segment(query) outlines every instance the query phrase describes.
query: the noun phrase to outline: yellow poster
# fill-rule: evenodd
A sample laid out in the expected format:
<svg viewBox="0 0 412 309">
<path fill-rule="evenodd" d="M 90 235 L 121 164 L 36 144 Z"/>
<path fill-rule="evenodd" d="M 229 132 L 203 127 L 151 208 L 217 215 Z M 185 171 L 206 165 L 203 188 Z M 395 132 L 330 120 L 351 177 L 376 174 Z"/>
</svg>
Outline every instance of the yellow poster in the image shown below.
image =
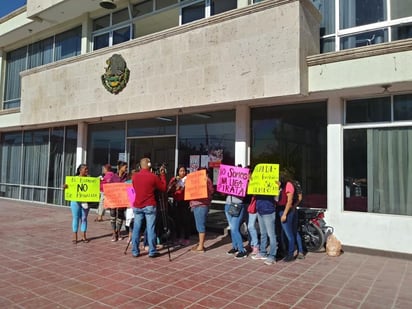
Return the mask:
<svg viewBox="0 0 412 309">
<path fill-rule="evenodd" d="M 279 179 L 279 164 L 258 164 L 254 169 L 249 182 L 248 187 L 247 194 L 252 195 L 271 195 L 275 196 L 279 194 L 279 187 L 278 183 Z"/>
<path fill-rule="evenodd" d="M 70 176 L 66 176 L 65 181 L 66 186 L 65 193 L 65 200 L 69 201 L 86 202 L 99 202 L 100 198 L 100 177 L 88 177 Z"/>
</svg>

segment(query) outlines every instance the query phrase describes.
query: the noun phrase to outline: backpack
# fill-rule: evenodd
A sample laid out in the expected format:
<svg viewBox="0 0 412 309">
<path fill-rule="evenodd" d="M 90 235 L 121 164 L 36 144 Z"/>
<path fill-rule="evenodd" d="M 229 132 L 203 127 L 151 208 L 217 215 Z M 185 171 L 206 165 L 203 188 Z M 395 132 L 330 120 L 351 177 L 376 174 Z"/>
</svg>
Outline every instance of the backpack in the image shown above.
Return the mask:
<svg viewBox="0 0 412 309">
<path fill-rule="evenodd" d="M 294 180 L 291 182 L 294 187 L 293 202 L 292 201 L 293 205 L 296 205 L 299 199 L 299 194 L 302 194 L 302 190 L 301 186 L 299 182 L 295 180 Z M 302 203 L 302 200 L 299 204 L 299 207 Z"/>
<path fill-rule="evenodd" d="M 302 194 L 302 191 L 300 183 L 297 181 L 294 180 L 289 182 L 294 186 L 294 192 L 292 200 L 292 205 L 295 206 L 299 199 L 299 194 Z M 279 206 L 283 206 L 285 205 L 280 205 L 279 202 L 282 203 L 286 203 L 287 199 L 285 192 L 285 189 L 286 183 L 283 183 L 280 187 L 280 192 L 279 199 L 278 204 Z"/>
</svg>

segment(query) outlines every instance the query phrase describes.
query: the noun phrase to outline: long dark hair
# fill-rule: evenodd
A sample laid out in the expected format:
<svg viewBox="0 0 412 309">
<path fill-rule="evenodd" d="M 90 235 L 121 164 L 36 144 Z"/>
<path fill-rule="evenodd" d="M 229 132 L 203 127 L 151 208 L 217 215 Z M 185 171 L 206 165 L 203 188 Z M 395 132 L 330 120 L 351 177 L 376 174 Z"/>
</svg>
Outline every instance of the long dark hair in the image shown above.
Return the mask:
<svg viewBox="0 0 412 309">
<path fill-rule="evenodd" d="M 76 172 L 76 176 L 79 176 L 80 174 L 81 169 L 85 167 L 87 167 L 87 165 L 85 164 L 80 164 L 77 168 Z"/>
<path fill-rule="evenodd" d="M 182 168 L 184 168 L 187 175 L 187 171 L 185 165 L 181 164 L 179 164 L 176 170 L 176 172 L 175 176 L 179 176 L 179 170 Z"/>
</svg>

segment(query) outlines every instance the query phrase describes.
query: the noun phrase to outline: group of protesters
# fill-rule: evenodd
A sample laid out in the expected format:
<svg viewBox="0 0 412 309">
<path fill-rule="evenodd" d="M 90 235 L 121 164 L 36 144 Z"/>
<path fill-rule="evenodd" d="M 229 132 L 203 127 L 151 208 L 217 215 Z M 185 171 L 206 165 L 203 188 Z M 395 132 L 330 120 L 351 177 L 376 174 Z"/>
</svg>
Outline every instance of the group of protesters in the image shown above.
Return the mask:
<svg viewBox="0 0 412 309">
<path fill-rule="evenodd" d="M 226 254 L 233 255 L 238 259 L 241 259 L 251 255 L 252 259 L 257 260 L 263 260 L 266 265 L 271 265 L 280 259 L 286 262 L 291 262 L 296 259 L 305 259 L 305 253 L 300 235 L 298 231 L 298 227 L 297 206 L 302 202 L 302 191 L 299 182 L 293 180 L 291 172 L 285 169 L 280 172 L 280 178 L 278 183 L 279 189 L 279 195 L 257 195 L 242 197 L 229 195 L 226 199 L 225 212 L 229 225 L 232 243 L 232 247 Z M 247 223 L 249 242 L 248 246 L 244 247 L 242 236 L 239 229 L 245 217 Z M 234 203 L 240 207 L 240 211 L 234 214 L 230 211 Z M 260 232 L 260 238 L 258 238 L 258 233 L 256 227 L 257 221 Z M 252 203 L 254 207 L 250 207 Z"/>
<path fill-rule="evenodd" d="M 198 242 L 191 248 L 192 252 L 205 252 L 206 220 L 212 200 L 214 189 L 212 182 L 207 175 L 206 180 L 207 196 L 202 198 L 186 200 L 184 192 L 187 171 L 185 166 L 179 166 L 176 174 L 167 184 L 166 177 L 166 168 L 163 164 L 157 172 L 153 174 L 150 158 L 141 158 L 138 170 L 132 170 L 129 174 L 126 162 L 119 161 L 117 171 L 113 172 L 109 164 L 103 165 L 103 174 L 101 178 L 101 194 L 96 221 L 103 221 L 104 213 L 104 184 L 116 182 L 131 182 L 135 192 L 135 197 L 131 207 L 110 208 L 110 221 L 113 233 L 112 242 L 122 239 L 121 230 L 124 221 L 131 245 L 132 256 L 137 257 L 141 255 L 141 250 L 147 250 L 149 258 L 154 258 L 160 255 L 157 244 L 158 240 L 155 227 L 158 202 L 158 193 L 172 197 L 177 243 L 182 246 L 190 245 L 190 239 L 193 229 L 193 218 L 198 235 Z M 290 172 L 285 169 L 280 172 L 279 185 L 279 195 L 260 195 L 246 196 L 227 195 L 225 205 L 225 212 L 229 227 L 233 247 L 226 253 L 238 259 L 245 258 L 250 255 L 254 260 L 264 260 L 264 264 L 271 265 L 280 257 L 278 247 L 283 249 L 282 256 L 283 261 L 288 262 L 305 257 L 300 237 L 297 231 L 297 216 L 296 207 L 301 200 L 302 195 L 299 184 L 293 180 Z M 87 227 L 87 217 L 89 210 L 86 203 L 71 201 L 73 240 L 75 245 L 78 241 L 79 220 L 82 236 L 81 241 L 88 242 L 86 235 Z M 240 225 L 247 220 L 249 243 L 245 246 L 240 230 Z M 88 176 L 88 167 L 83 164 L 77 168 L 76 176 Z M 142 225 L 145 224 L 144 241 L 143 249 L 140 245 Z M 232 213 L 230 209 L 234 204 L 238 209 L 236 213 Z M 260 233 L 260 240 L 256 228 L 256 222 L 258 222 Z M 256 207 L 247 207 L 252 203 Z M 294 196 L 301 197 L 294 200 Z"/>
<path fill-rule="evenodd" d="M 169 194 L 173 196 L 175 213 L 177 220 L 177 226 L 176 233 L 183 236 L 178 243 L 185 246 L 189 244 L 192 230 L 192 212 L 199 238 L 197 243 L 191 248 L 193 252 L 205 252 L 206 220 L 214 191 L 213 185 L 210 178 L 206 179 L 207 197 L 184 201 L 184 182 L 186 175 L 186 170 L 183 166 L 179 167 L 177 175 L 171 179 L 167 186 L 165 165 L 160 167 L 158 173 L 153 173 L 150 158 L 145 157 L 140 160 L 139 170 L 132 170 L 130 174 L 127 173 L 127 163 L 120 161 L 118 165 L 117 173 L 113 172 L 109 163 L 103 166 L 103 174 L 101 178 L 101 193 L 100 200 L 95 221 L 99 222 L 103 221 L 104 211 L 104 188 L 105 184 L 120 182 L 131 182 L 135 193 L 134 201 L 130 208 L 122 207 L 110 208 L 110 221 L 113 232 L 111 241 L 115 242 L 123 238 L 121 234 L 121 229 L 124 222 L 127 230 L 132 227 L 129 239 L 132 245 L 132 257 L 140 256 L 140 244 L 142 227 L 145 223 L 144 244 L 150 258 L 154 258 L 159 256 L 155 226 L 158 201 L 158 194 Z M 87 227 L 87 220 L 89 209 L 86 203 L 71 201 L 70 205 L 72 214 L 73 245 L 78 242 L 79 221 L 81 222 L 80 229 L 82 236 L 82 241 L 89 242 L 86 237 Z M 88 175 L 88 166 L 82 163 L 77 169 L 76 176 L 84 177 Z M 66 183 L 63 188 L 69 188 Z"/>
</svg>

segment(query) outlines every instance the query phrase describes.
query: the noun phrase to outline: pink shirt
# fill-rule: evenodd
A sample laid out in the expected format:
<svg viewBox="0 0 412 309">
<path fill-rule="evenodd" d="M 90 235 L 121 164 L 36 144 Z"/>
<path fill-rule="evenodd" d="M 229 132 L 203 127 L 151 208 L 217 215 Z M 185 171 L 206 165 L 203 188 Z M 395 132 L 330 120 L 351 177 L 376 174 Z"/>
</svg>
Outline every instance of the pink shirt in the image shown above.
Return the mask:
<svg viewBox="0 0 412 309">
<path fill-rule="evenodd" d="M 282 190 L 279 202 L 278 203 L 279 206 L 285 206 L 287 203 L 287 193 L 291 193 L 293 196 L 295 190 L 293 185 L 291 182 L 287 182 L 285 188 Z"/>
<path fill-rule="evenodd" d="M 112 182 L 112 179 L 114 175 L 114 173 L 109 171 L 110 172 L 105 173 L 105 174 L 101 182 L 100 183 L 100 191 L 103 192 L 103 184 Z"/>
</svg>

